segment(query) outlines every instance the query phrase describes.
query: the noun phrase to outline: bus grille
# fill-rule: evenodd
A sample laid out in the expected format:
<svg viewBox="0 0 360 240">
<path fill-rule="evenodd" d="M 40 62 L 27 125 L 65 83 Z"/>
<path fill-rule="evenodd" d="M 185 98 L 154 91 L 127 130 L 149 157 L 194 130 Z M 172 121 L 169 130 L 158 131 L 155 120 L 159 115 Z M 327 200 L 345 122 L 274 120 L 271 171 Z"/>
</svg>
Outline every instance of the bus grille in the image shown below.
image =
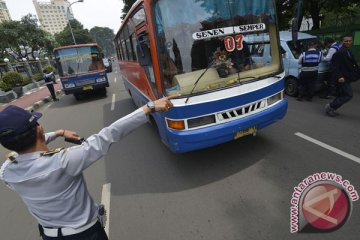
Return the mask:
<svg viewBox="0 0 360 240">
<path fill-rule="evenodd" d="M 95 83 L 95 80 L 93 79 L 89 79 L 85 80 L 77 81 L 75 82 L 76 86 L 82 86 L 91 84 Z"/>
<path fill-rule="evenodd" d="M 217 113 L 218 122 L 226 121 L 241 117 L 252 113 L 257 111 L 265 107 L 266 107 L 266 100 L 262 100 L 257 102 L 256 102 L 249 105 L 243 106 L 240 107 L 235 109 L 229 110 L 225 112 Z"/>
</svg>

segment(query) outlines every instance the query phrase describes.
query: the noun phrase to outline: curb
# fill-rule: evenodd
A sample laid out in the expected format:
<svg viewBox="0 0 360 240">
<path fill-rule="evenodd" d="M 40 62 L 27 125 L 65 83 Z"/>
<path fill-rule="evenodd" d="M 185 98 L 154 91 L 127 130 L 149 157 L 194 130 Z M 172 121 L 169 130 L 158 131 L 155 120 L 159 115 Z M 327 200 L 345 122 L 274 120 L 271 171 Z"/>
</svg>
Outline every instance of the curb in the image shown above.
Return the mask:
<svg viewBox="0 0 360 240">
<path fill-rule="evenodd" d="M 34 103 L 30 106 L 24 109 L 30 112 L 32 112 L 40 108 L 46 104 L 47 103 L 52 102 L 52 100 L 51 96 L 48 96 L 46 97 L 41 100 Z M 63 90 L 61 89 L 56 91 L 56 95 L 60 97 L 63 95 Z"/>
</svg>

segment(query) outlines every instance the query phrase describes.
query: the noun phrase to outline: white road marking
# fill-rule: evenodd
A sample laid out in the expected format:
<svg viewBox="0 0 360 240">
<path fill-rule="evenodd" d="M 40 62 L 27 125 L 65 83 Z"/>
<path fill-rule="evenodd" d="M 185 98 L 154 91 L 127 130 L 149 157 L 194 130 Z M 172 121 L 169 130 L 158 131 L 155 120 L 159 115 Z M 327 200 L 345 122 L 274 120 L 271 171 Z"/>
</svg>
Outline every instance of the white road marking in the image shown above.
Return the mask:
<svg viewBox="0 0 360 240">
<path fill-rule="evenodd" d="M 113 94 L 112 97 L 111 107 L 111 111 L 113 111 L 115 108 L 115 94 Z"/>
<path fill-rule="evenodd" d="M 117 78 L 115 76 L 114 81 L 115 84 L 117 82 Z"/>
<path fill-rule="evenodd" d="M 110 216 L 110 205 L 111 187 L 111 183 L 108 183 L 103 185 L 102 190 L 101 204 L 103 204 L 105 208 L 106 212 L 106 216 L 105 231 L 106 232 L 109 239 L 110 239 L 109 234 Z"/>
<path fill-rule="evenodd" d="M 360 164 L 360 158 L 345 152 L 337 148 L 331 146 L 315 139 L 308 136 L 299 132 L 298 131 L 295 135 L 308 141 L 313 143 L 317 145 L 333 152 L 346 158 L 356 162 Z"/>
</svg>

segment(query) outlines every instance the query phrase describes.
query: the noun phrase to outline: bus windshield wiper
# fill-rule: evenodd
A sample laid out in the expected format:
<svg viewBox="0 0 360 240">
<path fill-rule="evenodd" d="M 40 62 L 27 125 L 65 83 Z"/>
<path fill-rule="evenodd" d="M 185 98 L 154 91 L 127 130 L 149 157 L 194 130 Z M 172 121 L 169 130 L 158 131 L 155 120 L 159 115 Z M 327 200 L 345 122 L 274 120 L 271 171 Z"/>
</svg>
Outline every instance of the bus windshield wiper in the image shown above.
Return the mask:
<svg viewBox="0 0 360 240">
<path fill-rule="evenodd" d="M 192 89 L 187 98 L 185 102 L 186 103 L 187 103 L 189 99 L 192 95 L 197 85 L 200 80 L 208 70 L 213 65 L 214 61 L 212 61 L 208 66 L 202 73 L 199 77 L 195 82 Z"/>
<path fill-rule="evenodd" d="M 238 78 L 238 80 L 249 79 L 255 79 L 258 77 L 252 76 L 246 76 L 248 77 L 244 77 Z"/>
</svg>

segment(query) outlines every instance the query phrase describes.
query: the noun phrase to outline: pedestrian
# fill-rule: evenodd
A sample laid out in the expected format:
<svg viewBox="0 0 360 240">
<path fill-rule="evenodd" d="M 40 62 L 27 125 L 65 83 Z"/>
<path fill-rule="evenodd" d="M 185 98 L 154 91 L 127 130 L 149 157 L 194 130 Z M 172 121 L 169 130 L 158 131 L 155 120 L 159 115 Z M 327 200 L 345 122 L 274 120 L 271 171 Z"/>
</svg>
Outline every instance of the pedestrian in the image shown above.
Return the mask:
<svg viewBox="0 0 360 240">
<path fill-rule="evenodd" d="M 319 98 L 330 99 L 335 93 L 335 84 L 332 77 L 331 70 L 331 61 L 334 54 L 340 49 L 341 45 L 341 43 L 336 42 L 334 39 L 330 38 L 325 38 L 324 43 L 325 48 L 328 49 L 326 56 L 324 56 L 324 61 L 328 63 L 329 69 L 326 75 L 324 82 L 324 88 L 322 93 Z"/>
<path fill-rule="evenodd" d="M 352 35 L 346 33 L 342 38 L 342 46 L 333 56 L 331 66 L 332 75 L 334 79 L 336 86 L 336 95 L 334 100 L 325 106 L 325 111 L 328 116 L 334 117 L 339 114 L 335 111 L 338 109 L 344 104 L 352 99 L 353 93 L 351 83 L 359 79 L 360 79 L 360 70 L 358 65 L 353 55 L 350 50 L 351 45 L 353 40 Z"/>
<path fill-rule="evenodd" d="M 53 85 L 54 83 L 53 78 L 55 77 L 53 72 L 51 72 L 49 73 L 45 68 L 43 71 L 43 77 L 45 81 L 45 83 L 53 99 L 53 101 L 59 101 L 59 100 L 56 96 L 55 90 Z"/>
<path fill-rule="evenodd" d="M 301 71 L 299 79 L 299 86 L 298 90 L 299 94 L 297 98 L 298 101 L 302 101 L 305 96 L 307 101 L 312 101 L 313 95 L 314 97 L 315 88 L 318 78 L 318 69 L 319 64 L 323 58 L 322 53 L 317 49 L 317 43 L 314 41 L 310 41 L 308 45 L 308 50 L 301 54 L 298 61 L 301 66 Z"/>
<path fill-rule="evenodd" d="M 60 148 L 49 152 L 47 144 L 59 136 L 73 140 L 79 140 L 79 135 L 75 132 L 69 130 L 61 129 L 48 133 L 44 133 L 44 128 L 38 121 L 42 114 L 37 112 L 30 113 L 19 107 L 11 105 L 0 112 L 0 142 L 2 146 L 17 153 L 10 156 L 0 168 L 0 178 L 9 188 L 18 193 L 39 225 L 40 234 L 43 240 L 105 240 L 109 238 L 98 220 L 99 208 L 88 192 L 83 175 L 83 171 L 106 154 L 111 144 L 120 140 L 136 128 L 148 121 L 147 115 L 156 111 L 168 111 L 173 105 L 170 100 L 174 97 L 163 97 L 142 107 L 104 128 L 98 133 L 92 135 L 79 145 L 64 149 Z"/>
</svg>

